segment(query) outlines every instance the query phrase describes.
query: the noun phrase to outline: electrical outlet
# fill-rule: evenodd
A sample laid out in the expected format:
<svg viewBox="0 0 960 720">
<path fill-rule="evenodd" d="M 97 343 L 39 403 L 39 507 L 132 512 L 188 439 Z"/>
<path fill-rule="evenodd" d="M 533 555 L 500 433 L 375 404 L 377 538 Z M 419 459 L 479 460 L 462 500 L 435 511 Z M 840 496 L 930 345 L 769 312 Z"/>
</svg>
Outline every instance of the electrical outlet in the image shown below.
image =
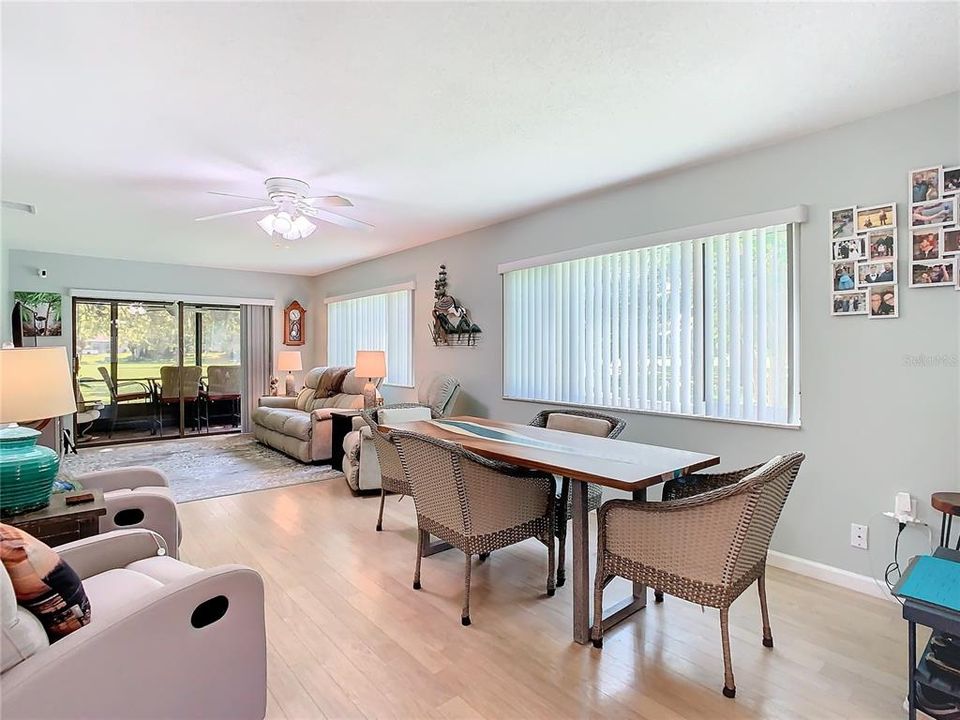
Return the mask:
<svg viewBox="0 0 960 720">
<path fill-rule="evenodd" d="M 851 546 L 863 549 L 868 549 L 868 526 L 859 524 L 852 523 L 850 527 L 850 542 Z"/>
</svg>

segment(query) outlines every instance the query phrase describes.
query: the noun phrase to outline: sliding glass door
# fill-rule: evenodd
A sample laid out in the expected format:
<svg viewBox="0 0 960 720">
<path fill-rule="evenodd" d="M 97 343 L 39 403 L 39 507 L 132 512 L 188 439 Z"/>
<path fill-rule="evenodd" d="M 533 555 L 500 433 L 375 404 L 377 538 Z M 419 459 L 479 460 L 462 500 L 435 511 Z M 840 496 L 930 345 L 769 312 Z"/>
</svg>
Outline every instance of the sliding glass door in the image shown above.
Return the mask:
<svg viewBox="0 0 960 720">
<path fill-rule="evenodd" d="M 236 307 L 191 305 L 185 303 L 78 298 L 74 300 L 74 348 L 78 409 L 75 435 L 78 445 L 101 444 L 187 436 L 192 434 L 239 431 L 241 402 L 240 377 L 240 310 Z"/>
</svg>

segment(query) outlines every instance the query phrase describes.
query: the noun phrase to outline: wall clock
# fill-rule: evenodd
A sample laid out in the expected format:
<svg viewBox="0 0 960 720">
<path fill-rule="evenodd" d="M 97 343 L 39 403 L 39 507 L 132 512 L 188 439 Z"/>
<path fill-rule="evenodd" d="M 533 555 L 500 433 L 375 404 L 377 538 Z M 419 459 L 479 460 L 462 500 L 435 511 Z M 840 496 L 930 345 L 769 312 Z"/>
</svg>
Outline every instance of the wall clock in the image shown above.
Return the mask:
<svg viewBox="0 0 960 720">
<path fill-rule="evenodd" d="M 296 346 L 303 345 L 305 341 L 304 337 L 305 333 L 305 309 L 296 301 L 294 301 L 284 309 L 284 323 L 283 344 L 289 346 Z"/>
</svg>

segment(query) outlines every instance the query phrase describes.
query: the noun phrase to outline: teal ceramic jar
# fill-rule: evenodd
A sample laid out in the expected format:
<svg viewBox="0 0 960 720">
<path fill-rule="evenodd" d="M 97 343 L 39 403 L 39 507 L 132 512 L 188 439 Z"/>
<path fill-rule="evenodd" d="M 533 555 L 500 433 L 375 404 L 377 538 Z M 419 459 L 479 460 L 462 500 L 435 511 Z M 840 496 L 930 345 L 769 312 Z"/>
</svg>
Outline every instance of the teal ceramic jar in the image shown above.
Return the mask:
<svg viewBox="0 0 960 720">
<path fill-rule="evenodd" d="M 41 433 L 34 429 L 14 425 L 0 428 L 0 515 L 12 515 L 44 508 L 49 504 L 53 481 L 57 474 L 60 462 L 58 454 L 48 447 L 35 445 Z"/>
</svg>

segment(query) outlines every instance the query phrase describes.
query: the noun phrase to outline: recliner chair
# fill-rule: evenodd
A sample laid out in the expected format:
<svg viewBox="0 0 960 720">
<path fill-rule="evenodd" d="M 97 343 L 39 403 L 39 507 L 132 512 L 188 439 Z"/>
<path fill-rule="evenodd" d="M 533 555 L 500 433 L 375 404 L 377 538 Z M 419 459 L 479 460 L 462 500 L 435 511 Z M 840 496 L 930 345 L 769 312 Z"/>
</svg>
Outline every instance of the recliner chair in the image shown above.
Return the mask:
<svg viewBox="0 0 960 720">
<path fill-rule="evenodd" d="M 165 556 L 163 539 L 143 529 L 107 533 L 57 547 L 57 552 L 79 574 L 91 605 L 91 623 L 50 645 L 37 618 L 17 604 L 10 578 L 0 565 L 0 616 L 2 624 L 0 689 L 5 720 L 27 718 L 65 720 L 97 718 L 101 720 L 149 718 L 261 720 L 266 714 L 266 648 L 263 580 L 254 570 L 236 564 L 204 570 Z"/>
<path fill-rule="evenodd" d="M 99 488 L 103 491 L 107 512 L 100 520 L 99 531 L 104 533 L 120 529 L 147 529 L 157 533 L 163 538 L 169 555 L 178 559 L 181 533 L 176 504 L 169 489 L 169 483 L 165 474 L 156 468 L 144 466 L 132 466 L 91 472 L 73 476 L 85 489 Z"/>
</svg>

